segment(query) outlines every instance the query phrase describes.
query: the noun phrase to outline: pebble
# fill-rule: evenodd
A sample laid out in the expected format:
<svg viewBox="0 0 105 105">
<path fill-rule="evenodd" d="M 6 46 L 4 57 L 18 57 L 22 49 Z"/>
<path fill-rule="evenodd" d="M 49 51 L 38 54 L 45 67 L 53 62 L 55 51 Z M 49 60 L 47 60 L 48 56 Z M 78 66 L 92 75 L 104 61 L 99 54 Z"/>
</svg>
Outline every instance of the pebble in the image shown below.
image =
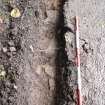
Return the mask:
<svg viewBox="0 0 105 105">
<path fill-rule="evenodd" d="M 49 76 L 54 77 L 55 73 L 54 75 L 54 68 L 53 67 L 49 65 L 45 65 L 44 70 L 45 68 L 45 74 L 46 72 Z"/>
<path fill-rule="evenodd" d="M 54 90 L 55 87 L 55 83 L 54 79 L 49 79 L 49 86 L 50 90 Z"/>
<path fill-rule="evenodd" d="M 15 52 L 16 50 L 16 48 L 14 47 L 10 47 L 10 51 L 12 52 Z"/>
<path fill-rule="evenodd" d="M 30 48 L 33 53 L 34 51 L 34 49 L 32 45 L 30 45 Z"/>
<path fill-rule="evenodd" d="M 18 8 L 14 8 L 11 12 L 11 16 L 15 18 L 19 18 L 21 15 L 20 10 Z"/>
<path fill-rule="evenodd" d="M 14 46 L 14 42 L 13 41 L 9 41 L 11 42 L 8 42 L 9 47 L 10 46 Z"/>
<path fill-rule="evenodd" d="M 3 19 L 1 17 L 0 19 L 0 24 L 4 23 L 3 22 Z"/>
<path fill-rule="evenodd" d="M 40 65 L 38 65 L 36 71 L 36 72 L 39 76 L 42 72 L 42 66 Z"/>
<path fill-rule="evenodd" d="M 2 47 L 4 48 L 2 49 L 5 54 L 7 52 L 7 48 L 6 47 Z"/>
<path fill-rule="evenodd" d="M 84 46 L 86 50 L 87 49 L 88 51 L 89 47 L 89 44 L 86 43 Z"/>
<path fill-rule="evenodd" d="M 1 71 L 0 76 L 5 76 L 6 74 L 6 72 L 5 71 Z"/>
<path fill-rule="evenodd" d="M 17 87 L 18 86 L 14 85 L 14 89 L 17 89 Z"/>
</svg>

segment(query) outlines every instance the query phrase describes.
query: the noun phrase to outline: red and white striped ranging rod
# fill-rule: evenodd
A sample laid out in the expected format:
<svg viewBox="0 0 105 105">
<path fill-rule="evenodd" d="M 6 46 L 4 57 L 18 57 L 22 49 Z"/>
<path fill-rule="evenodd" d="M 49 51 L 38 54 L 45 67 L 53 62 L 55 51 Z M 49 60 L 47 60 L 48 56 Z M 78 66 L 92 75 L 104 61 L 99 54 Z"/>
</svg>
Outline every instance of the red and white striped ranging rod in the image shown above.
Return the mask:
<svg viewBox="0 0 105 105">
<path fill-rule="evenodd" d="M 82 105 L 82 99 L 81 86 L 81 78 L 80 65 L 80 53 L 79 40 L 79 19 L 77 15 L 76 18 L 76 60 L 77 74 L 77 105 Z"/>
</svg>

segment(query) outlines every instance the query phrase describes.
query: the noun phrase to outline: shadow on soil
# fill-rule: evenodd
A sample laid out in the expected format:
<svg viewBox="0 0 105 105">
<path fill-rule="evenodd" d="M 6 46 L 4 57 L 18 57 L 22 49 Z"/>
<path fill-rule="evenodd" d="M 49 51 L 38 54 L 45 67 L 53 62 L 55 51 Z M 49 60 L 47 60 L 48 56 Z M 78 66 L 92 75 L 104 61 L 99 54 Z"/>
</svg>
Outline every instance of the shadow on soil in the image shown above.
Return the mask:
<svg viewBox="0 0 105 105">
<path fill-rule="evenodd" d="M 55 105 L 68 105 L 69 102 L 71 97 L 72 97 L 72 92 L 70 90 L 68 82 L 68 77 L 69 77 L 71 73 L 68 69 L 69 62 L 68 58 L 67 53 L 65 50 L 66 46 L 65 36 L 64 35 L 67 31 L 72 32 L 72 30 L 70 28 L 66 27 L 65 28 L 64 16 L 63 12 L 64 13 L 63 7 L 65 3 L 68 0 L 63 0 L 61 5 L 60 8 L 61 6 L 59 13 L 59 17 L 56 29 L 57 34 L 56 32 L 56 36 L 57 46 L 59 48 L 62 48 L 58 50 L 56 57 L 56 62 L 55 60 L 56 66 L 56 72 L 57 70 L 56 75 L 56 94 Z"/>
</svg>

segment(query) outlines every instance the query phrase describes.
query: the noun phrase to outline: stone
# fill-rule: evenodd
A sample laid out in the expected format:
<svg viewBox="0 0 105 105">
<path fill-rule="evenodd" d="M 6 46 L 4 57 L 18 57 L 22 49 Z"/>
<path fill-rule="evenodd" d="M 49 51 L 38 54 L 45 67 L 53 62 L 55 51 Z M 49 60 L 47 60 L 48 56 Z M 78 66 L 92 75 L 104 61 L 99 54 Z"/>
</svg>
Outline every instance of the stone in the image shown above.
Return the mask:
<svg viewBox="0 0 105 105">
<path fill-rule="evenodd" d="M 6 73 L 5 71 L 1 71 L 0 76 L 4 76 L 3 77 L 7 74 Z"/>
<path fill-rule="evenodd" d="M 15 85 L 14 84 L 14 89 L 18 90 L 16 89 L 19 88 Z"/>
<path fill-rule="evenodd" d="M 55 80 L 53 79 L 49 79 L 49 86 L 50 90 L 54 90 L 55 86 Z"/>
<path fill-rule="evenodd" d="M 4 23 L 3 22 L 3 20 L 0 16 L 0 24 Z"/>
<path fill-rule="evenodd" d="M 10 46 L 14 46 L 14 42 L 13 41 L 9 41 L 8 44 Z"/>
<path fill-rule="evenodd" d="M 15 52 L 16 50 L 16 48 L 14 47 L 10 47 L 10 51 L 12 52 Z"/>
<path fill-rule="evenodd" d="M 42 72 L 42 66 L 40 65 L 38 65 L 36 71 L 36 72 L 39 76 Z"/>
<path fill-rule="evenodd" d="M 45 72 L 46 73 L 51 77 L 54 77 L 54 72 L 55 74 L 54 69 L 53 67 L 49 65 L 46 65 L 44 66 Z"/>
<path fill-rule="evenodd" d="M 7 48 L 6 47 L 2 47 L 4 48 L 2 49 L 5 54 L 7 52 Z"/>
<path fill-rule="evenodd" d="M 30 45 L 30 48 L 33 53 L 34 51 L 34 49 L 32 45 Z"/>
<path fill-rule="evenodd" d="M 11 12 L 11 16 L 15 18 L 19 18 L 21 15 L 20 10 L 18 8 L 14 8 Z"/>
</svg>

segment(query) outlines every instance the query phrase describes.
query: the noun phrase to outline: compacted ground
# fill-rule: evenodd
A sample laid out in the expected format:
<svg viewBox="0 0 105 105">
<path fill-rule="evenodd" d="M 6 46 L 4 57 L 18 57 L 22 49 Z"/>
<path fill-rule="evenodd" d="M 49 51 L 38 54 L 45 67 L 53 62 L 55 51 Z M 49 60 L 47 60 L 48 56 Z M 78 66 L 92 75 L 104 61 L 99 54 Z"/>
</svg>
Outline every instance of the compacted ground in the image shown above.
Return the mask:
<svg viewBox="0 0 105 105">
<path fill-rule="evenodd" d="M 86 0 L 88 1 L 80 0 L 20 0 L 0 0 L 0 105 L 77 105 L 77 101 L 76 90 L 75 92 L 77 86 L 75 62 L 75 23 L 74 18 L 77 13 L 80 18 L 80 40 L 81 62 L 82 84 L 82 89 L 83 105 L 105 105 L 105 90 L 104 86 L 105 82 L 104 73 L 104 52 L 105 36 L 104 38 L 105 30 L 105 21 L 104 17 L 105 7 L 105 1 L 101 0 L 101 2 L 98 0 Z M 14 8 L 18 8 L 20 12 L 20 17 L 16 18 L 11 16 L 11 12 Z"/>
<path fill-rule="evenodd" d="M 105 56 L 104 58 L 105 54 L 105 0 L 100 0 L 102 1 L 96 0 L 68 0 L 67 4 L 66 2 L 64 7 L 65 9 L 65 18 L 67 25 L 67 27 L 69 27 L 72 29 L 74 29 L 73 24 L 73 18 L 76 14 L 77 15 L 79 16 L 80 36 L 80 41 L 81 61 L 82 85 L 82 89 L 83 105 L 105 105 L 105 82 Z M 72 52 L 74 52 L 74 46 L 73 48 L 74 38 L 74 33 L 73 35 L 70 31 L 69 33 L 66 33 L 66 37 L 68 49 L 69 60 L 73 61 L 74 60 L 73 55 L 76 55 Z M 74 69 L 71 74 L 74 78 L 75 76 L 73 73 Z M 68 40 L 69 38 L 69 42 Z"/>
<path fill-rule="evenodd" d="M 59 0 L 0 0 L 0 74 L 1 78 L 0 79 L 0 105 L 53 105 L 55 101 L 54 101 L 56 96 L 55 93 L 55 87 L 56 65 L 55 63 L 56 53 L 58 49 L 57 46 L 55 39 L 57 23 L 57 20 L 59 16 L 59 9 L 60 5 Z M 10 14 L 11 12 L 15 7 L 19 9 L 21 16 L 17 18 L 12 17 Z"/>
</svg>

